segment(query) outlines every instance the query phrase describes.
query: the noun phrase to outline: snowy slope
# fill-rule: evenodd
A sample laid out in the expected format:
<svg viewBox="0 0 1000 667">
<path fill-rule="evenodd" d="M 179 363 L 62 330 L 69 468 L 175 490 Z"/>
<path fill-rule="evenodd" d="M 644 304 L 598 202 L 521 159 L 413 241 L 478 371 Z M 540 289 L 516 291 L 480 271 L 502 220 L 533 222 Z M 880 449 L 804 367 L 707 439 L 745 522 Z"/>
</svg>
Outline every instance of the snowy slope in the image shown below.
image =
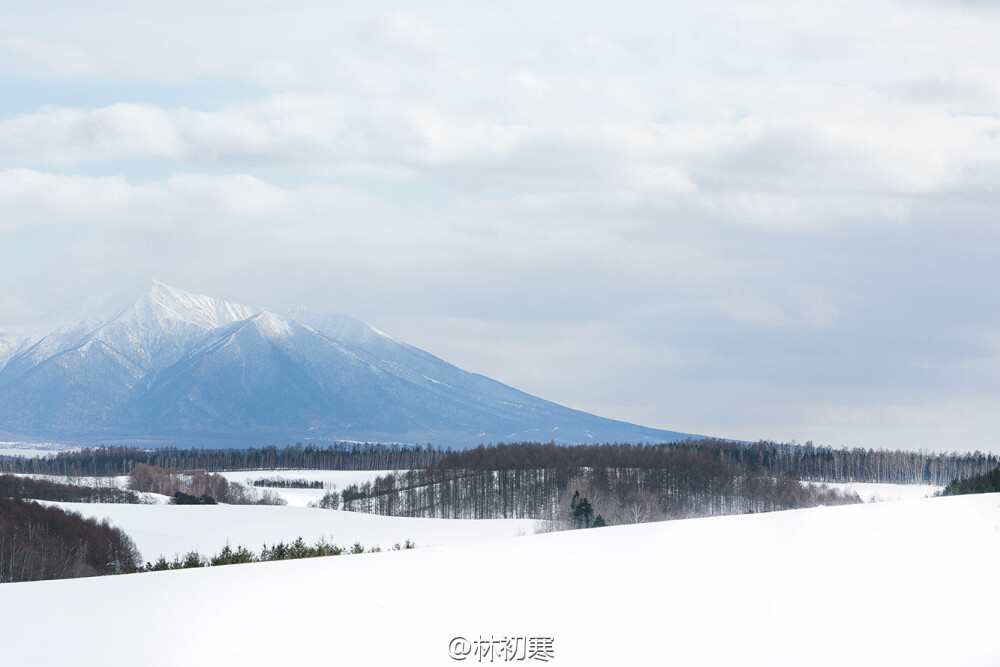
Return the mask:
<svg viewBox="0 0 1000 667">
<path fill-rule="evenodd" d="M 14 334 L 0 332 L 0 369 L 2 369 L 9 359 L 16 355 L 26 347 L 29 341 L 24 337 Z"/>
<path fill-rule="evenodd" d="M 454 665 L 447 652 L 452 637 L 553 637 L 554 665 L 574 665 L 916 666 L 1000 663 L 996 632 L 1000 617 L 1000 494 L 917 500 L 672 522 L 539 535 L 387 553 L 91 579 L 0 586 L 0 621 L 6 664 L 107 666 L 191 664 L 257 665 L 300 664 Z M 472 655 L 463 664 L 480 662 Z"/>
<path fill-rule="evenodd" d="M 258 552 L 264 543 L 289 542 L 301 537 L 310 545 L 323 538 L 345 548 L 359 541 L 367 548 L 378 546 L 387 549 L 408 539 L 422 547 L 533 533 L 538 522 L 531 520 L 469 520 L 415 519 L 300 507 L 241 505 L 193 506 L 66 503 L 47 503 L 100 520 L 106 518 L 132 537 L 146 561 L 154 561 L 161 554 L 169 559 L 193 550 L 208 556 L 215 554 L 228 543 L 233 547 L 242 545 Z"/>
<path fill-rule="evenodd" d="M 119 351 L 148 374 L 158 372 L 179 360 L 192 345 L 200 341 L 207 333 L 224 326 L 252 317 L 256 312 L 251 308 L 201 295 L 192 294 L 154 281 L 151 289 L 111 321 L 98 329 L 92 336 Z"/>
</svg>

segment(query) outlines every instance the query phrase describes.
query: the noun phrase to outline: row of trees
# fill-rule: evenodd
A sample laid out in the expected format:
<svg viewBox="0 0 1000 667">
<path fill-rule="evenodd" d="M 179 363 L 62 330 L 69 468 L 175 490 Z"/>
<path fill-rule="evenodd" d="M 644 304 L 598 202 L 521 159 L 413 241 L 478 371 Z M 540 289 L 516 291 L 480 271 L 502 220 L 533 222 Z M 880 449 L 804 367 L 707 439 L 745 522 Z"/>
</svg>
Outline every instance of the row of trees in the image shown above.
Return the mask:
<svg viewBox="0 0 1000 667">
<path fill-rule="evenodd" d="M 277 477 L 259 478 L 251 481 L 251 485 L 256 487 L 279 488 L 318 489 L 324 489 L 324 482 L 317 480 L 308 480 L 303 478 L 291 479 L 275 476 Z"/>
<path fill-rule="evenodd" d="M 293 446 L 234 449 L 207 449 L 166 447 L 149 450 L 119 446 L 88 448 L 60 453 L 46 457 L 0 456 L 0 472 L 98 476 L 111 475 L 127 475 L 138 463 L 169 469 L 203 469 L 210 472 L 249 470 L 310 469 L 331 470 L 381 470 L 423 468 L 438 461 L 448 451 L 426 446 L 407 446 L 370 443 L 345 443 L 322 447 L 297 443 Z"/>
<path fill-rule="evenodd" d="M 168 469 L 241 470 L 316 469 L 339 470 L 388 470 L 427 469 L 438 466 L 470 470 L 565 466 L 574 467 L 657 467 L 665 453 L 677 450 L 691 450 L 726 463 L 746 473 L 792 474 L 803 480 L 841 482 L 921 483 L 945 486 L 950 480 L 984 473 L 1000 465 L 1000 459 L 993 453 L 950 454 L 862 448 L 846 449 L 764 441 L 750 444 L 708 438 L 656 445 L 618 444 L 563 446 L 528 443 L 534 448 L 526 450 L 523 444 L 502 444 L 462 451 L 422 446 L 411 447 L 379 444 L 339 444 L 321 447 L 315 445 L 216 450 L 165 448 L 150 450 L 122 447 L 97 447 L 40 458 L 0 457 L 0 472 L 70 475 L 126 475 L 139 463 Z"/>
<path fill-rule="evenodd" d="M 765 441 L 746 443 L 706 438 L 658 445 L 613 444 L 566 446 L 531 443 L 480 446 L 471 450 L 447 452 L 434 466 L 452 469 L 489 470 L 541 467 L 578 467 L 608 468 L 619 467 L 654 468 L 673 465 L 676 451 L 692 452 L 706 459 L 724 463 L 745 474 L 792 475 L 802 480 L 826 482 L 862 482 L 945 485 L 952 479 L 982 473 L 1000 465 L 998 455 L 978 452 L 966 454 L 945 454 L 867 449 L 841 449 Z"/>
<path fill-rule="evenodd" d="M 139 553 L 131 539 L 123 532 L 104 521 L 100 522 L 54 507 L 48 507 L 19 498 L 0 496 L 0 583 L 81 577 L 139 571 L 141 562 Z"/>
<path fill-rule="evenodd" d="M 108 483 L 89 486 L 61 483 L 48 480 L 4 474 L 0 476 L 0 497 L 17 497 L 60 502 L 105 503 L 141 503 L 143 499 L 135 492 L 120 488 L 110 481 Z"/>
<path fill-rule="evenodd" d="M 350 547 L 343 548 L 321 539 L 310 546 L 300 537 L 290 543 L 280 542 L 269 547 L 265 544 L 259 553 L 253 551 L 241 545 L 233 549 L 228 544 L 218 553 L 209 557 L 204 556 L 195 551 L 189 552 L 183 556 L 177 556 L 171 561 L 162 556 L 155 562 L 146 564 L 142 571 L 158 571 L 261 562 L 354 554 L 382 552 L 381 548 L 377 546 L 366 549 L 360 542 L 356 542 Z M 416 545 L 408 539 L 403 544 L 395 543 L 391 550 L 413 549 Z"/>
</svg>

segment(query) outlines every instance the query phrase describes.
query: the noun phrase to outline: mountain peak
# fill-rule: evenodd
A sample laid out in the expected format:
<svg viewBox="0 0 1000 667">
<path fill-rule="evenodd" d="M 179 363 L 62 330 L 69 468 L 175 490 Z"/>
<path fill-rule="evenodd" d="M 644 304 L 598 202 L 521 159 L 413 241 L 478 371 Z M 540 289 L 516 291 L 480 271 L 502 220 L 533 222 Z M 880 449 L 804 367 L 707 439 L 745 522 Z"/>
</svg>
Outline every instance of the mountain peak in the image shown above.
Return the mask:
<svg viewBox="0 0 1000 667">
<path fill-rule="evenodd" d="M 428 353 L 394 339 L 361 321 L 344 316 L 324 316 L 293 309 L 286 316 L 188 292 L 154 280 L 150 289 L 115 317 L 93 326 L 87 323 L 55 332 L 27 349 L 25 340 L 0 335 L 0 432 L 81 442 L 138 441 L 229 446 L 233 443 L 271 444 L 285 440 L 433 443 L 451 446 L 541 438 L 569 442 L 663 442 L 685 436 L 596 417 L 534 397 L 490 379 L 461 370 Z"/>
<path fill-rule="evenodd" d="M 274 340 L 291 335 L 292 331 L 289 321 L 269 311 L 265 310 L 251 318 L 252 321 L 261 335 L 270 340 Z"/>
<path fill-rule="evenodd" d="M 178 322 L 193 325 L 206 330 L 213 329 L 250 318 L 257 312 L 252 308 L 202 295 L 191 293 L 168 285 L 154 279 L 151 289 L 136 302 L 130 314 L 142 319 L 147 319 L 142 315 L 151 316 L 156 320 Z"/>
</svg>

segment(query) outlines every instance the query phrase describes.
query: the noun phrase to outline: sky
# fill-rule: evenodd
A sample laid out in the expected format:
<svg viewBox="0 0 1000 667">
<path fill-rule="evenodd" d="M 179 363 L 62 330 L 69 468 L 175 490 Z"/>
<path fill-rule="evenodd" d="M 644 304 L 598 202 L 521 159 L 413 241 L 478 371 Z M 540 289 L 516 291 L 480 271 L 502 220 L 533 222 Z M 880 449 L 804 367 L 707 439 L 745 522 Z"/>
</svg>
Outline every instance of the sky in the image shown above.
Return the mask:
<svg viewBox="0 0 1000 667">
<path fill-rule="evenodd" d="M 767 439 L 852 447 L 1000 451 L 1000 224 L 995 213 L 1000 195 L 1000 12 L 994 3 L 925 0 L 563 3 L 371 2 L 25 2 L 0 4 L 0 322 L 9 330 L 104 299 L 139 296 L 154 279 L 196 293 L 276 309 L 292 306 L 348 314 L 462 367 L 564 405 L 652 427 L 748 440 Z"/>
</svg>

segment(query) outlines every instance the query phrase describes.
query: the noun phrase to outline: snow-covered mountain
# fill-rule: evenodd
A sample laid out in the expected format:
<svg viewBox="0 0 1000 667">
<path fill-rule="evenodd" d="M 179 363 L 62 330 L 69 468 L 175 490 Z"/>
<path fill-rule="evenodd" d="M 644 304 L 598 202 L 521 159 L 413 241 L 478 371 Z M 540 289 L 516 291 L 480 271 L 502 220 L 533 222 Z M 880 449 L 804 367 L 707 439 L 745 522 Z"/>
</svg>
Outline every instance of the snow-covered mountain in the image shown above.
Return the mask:
<svg viewBox="0 0 1000 667">
<path fill-rule="evenodd" d="M 676 440 L 687 435 L 600 418 L 536 398 L 483 376 L 465 372 L 428 353 L 398 341 L 360 321 L 342 316 L 322 316 L 299 310 L 282 315 L 193 294 L 154 281 L 151 290 L 108 321 L 67 326 L 35 341 L 0 333 L 0 436 L 80 442 L 108 442 L 218 446 L 232 446 L 349 440 L 435 444 L 466 447 L 486 442 L 532 440 L 568 443 L 616 441 L 643 442 Z"/>
</svg>

